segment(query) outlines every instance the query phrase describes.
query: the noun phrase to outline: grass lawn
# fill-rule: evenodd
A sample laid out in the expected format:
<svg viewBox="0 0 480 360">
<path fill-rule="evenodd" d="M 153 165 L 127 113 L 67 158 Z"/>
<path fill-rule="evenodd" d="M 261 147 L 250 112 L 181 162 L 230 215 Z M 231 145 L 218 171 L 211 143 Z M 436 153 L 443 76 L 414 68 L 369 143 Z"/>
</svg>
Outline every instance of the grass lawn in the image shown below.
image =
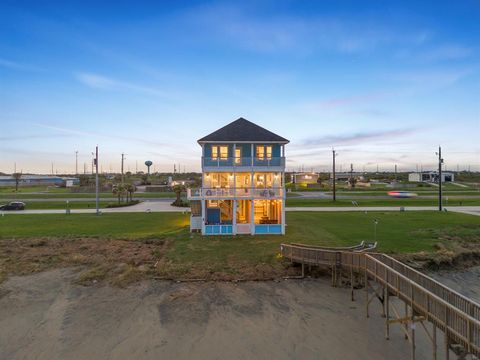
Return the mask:
<svg viewBox="0 0 480 360">
<path fill-rule="evenodd" d="M 37 201 L 33 202 L 28 202 L 26 206 L 26 210 L 53 209 L 66 209 L 66 203 L 63 201 Z M 69 209 L 82 209 L 95 208 L 95 201 L 69 201 Z M 100 201 L 99 204 L 101 208 L 105 208 L 108 204 L 113 203 L 117 203 L 112 201 Z"/>
<path fill-rule="evenodd" d="M 404 199 L 395 198 L 381 199 L 363 199 L 359 197 L 355 199 L 359 207 L 360 206 L 436 206 L 438 203 L 436 199 L 420 199 L 416 198 Z M 287 207 L 307 207 L 348 206 L 352 206 L 352 200 L 343 199 L 339 199 L 335 202 L 329 199 L 312 199 L 297 197 L 288 197 L 286 203 Z M 480 198 L 454 198 L 456 199 L 449 198 L 447 202 L 445 196 L 443 204 L 446 206 L 457 206 L 461 205 L 466 206 L 480 206 Z"/>
<path fill-rule="evenodd" d="M 92 214 L 58 215 L 7 215 L 0 218 L 0 268 L 4 267 L 3 278 L 9 273 L 27 273 L 57 266 L 90 265 L 93 269 L 85 275 L 84 279 L 113 276 L 117 279 L 123 272 L 115 268 L 121 265 L 128 266 L 123 277 L 132 278 L 156 276 L 174 278 L 200 278 L 221 279 L 244 278 L 266 278 L 285 274 L 285 264 L 277 259 L 280 242 L 294 242 L 333 246 L 342 246 L 356 244 L 363 240 L 373 241 L 373 220 L 378 219 L 377 234 L 378 250 L 383 252 L 402 253 L 433 252 L 438 249 L 457 250 L 460 244 L 468 242 L 469 246 L 480 244 L 480 217 L 455 213 L 431 212 L 363 212 L 326 213 L 304 212 L 287 213 L 287 234 L 283 236 L 268 235 L 260 236 L 204 236 L 188 233 L 189 216 L 176 213 L 131 213 L 103 214 L 98 217 Z"/>
<path fill-rule="evenodd" d="M 30 193 L 20 192 L 16 194 L 13 192 L 8 192 L 0 193 L 0 201 L 9 201 L 27 199 L 35 199 L 76 198 L 88 198 L 95 199 L 95 193 L 78 193 L 72 192 L 66 191 L 68 192 L 51 192 L 39 194 L 37 193 Z M 133 196 L 135 198 L 174 198 L 176 197 L 175 193 L 171 192 L 150 192 L 146 193 L 134 193 Z M 99 194 L 100 198 L 114 198 L 117 197 L 110 192 L 103 192 Z"/>
</svg>

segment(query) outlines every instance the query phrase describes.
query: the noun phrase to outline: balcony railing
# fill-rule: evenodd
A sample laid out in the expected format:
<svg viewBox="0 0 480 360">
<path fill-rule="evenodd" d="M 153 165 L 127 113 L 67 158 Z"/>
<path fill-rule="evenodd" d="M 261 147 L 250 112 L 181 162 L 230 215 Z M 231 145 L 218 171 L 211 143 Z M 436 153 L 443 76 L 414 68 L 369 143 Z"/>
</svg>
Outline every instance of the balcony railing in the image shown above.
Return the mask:
<svg viewBox="0 0 480 360">
<path fill-rule="evenodd" d="M 224 158 L 220 157 L 215 158 L 209 157 L 202 157 L 202 167 L 243 167 L 262 166 L 269 167 L 273 166 L 278 167 L 285 167 L 285 157 L 272 157 L 268 158 L 246 157 L 228 157 Z"/>
<path fill-rule="evenodd" d="M 279 198 L 283 197 L 284 192 L 284 188 L 191 188 L 187 189 L 187 199 L 194 200 L 198 200 L 203 198 L 207 199 L 222 198 L 249 198 L 262 199 Z"/>
</svg>

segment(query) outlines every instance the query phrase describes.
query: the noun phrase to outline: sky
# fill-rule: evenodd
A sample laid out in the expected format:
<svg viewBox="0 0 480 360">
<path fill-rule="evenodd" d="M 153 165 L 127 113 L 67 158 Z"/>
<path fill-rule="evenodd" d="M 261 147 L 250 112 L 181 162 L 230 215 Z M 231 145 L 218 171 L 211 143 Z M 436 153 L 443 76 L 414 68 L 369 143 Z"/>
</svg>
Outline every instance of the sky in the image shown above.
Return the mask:
<svg viewBox="0 0 480 360">
<path fill-rule="evenodd" d="M 187 171 L 200 171 L 201 148 L 195 141 L 241 116 L 290 140 L 286 148 L 287 169 L 326 170 L 331 166 L 332 147 L 338 152 L 337 164 L 344 169 L 353 164 L 355 170 L 393 170 L 396 163 L 399 171 L 433 168 L 437 162 L 435 152 L 441 144 L 447 170 L 465 169 L 480 170 L 480 1 L 234 1 L 210 2 L 190 1 L 19 1 L 1 0 L 0 5 L 0 172 L 18 171 L 44 173 L 75 173 L 75 151 L 78 151 L 79 173 L 90 169 L 92 151 L 99 145 L 101 171 L 120 171 L 121 153 L 125 153 L 125 170 L 146 170 L 144 162 L 151 159 L 154 171 L 173 171 L 174 164 Z"/>
</svg>

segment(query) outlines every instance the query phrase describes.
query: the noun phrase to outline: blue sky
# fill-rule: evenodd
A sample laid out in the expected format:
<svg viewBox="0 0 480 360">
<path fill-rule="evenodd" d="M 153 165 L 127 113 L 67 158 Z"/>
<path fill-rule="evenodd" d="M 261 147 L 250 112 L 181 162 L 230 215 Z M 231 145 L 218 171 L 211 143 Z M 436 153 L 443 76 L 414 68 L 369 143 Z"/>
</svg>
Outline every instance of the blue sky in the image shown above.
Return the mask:
<svg viewBox="0 0 480 360">
<path fill-rule="evenodd" d="M 345 168 L 352 162 L 357 169 L 392 169 L 395 163 L 402 170 L 434 166 L 436 146 L 442 145 L 448 169 L 467 167 L 480 170 L 480 1 L 441 2 L 437 1 L 360 2 L 324 1 L 183 2 L 73 1 L 3 1 L 0 6 L 0 171 L 11 172 L 15 162 L 22 171 L 49 172 L 52 166 L 60 172 L 74 172 L 74 152 L 78 149 L 80 168 L 90 163 L 90 152 L 99 144 L 103 171 L 119 170 L 121 153 L 126 153 L 126 168 L 132 170 L 149 158 L 157 170 L 172 170 L 174 162 L 189 170 L 199 170 L 200 149 L 197 139 L 242 116 L 289 139 L 287 151 L 289 169 L 329 168 L 332 146 L 339 151 L 338 162 Z"/>
</svg>

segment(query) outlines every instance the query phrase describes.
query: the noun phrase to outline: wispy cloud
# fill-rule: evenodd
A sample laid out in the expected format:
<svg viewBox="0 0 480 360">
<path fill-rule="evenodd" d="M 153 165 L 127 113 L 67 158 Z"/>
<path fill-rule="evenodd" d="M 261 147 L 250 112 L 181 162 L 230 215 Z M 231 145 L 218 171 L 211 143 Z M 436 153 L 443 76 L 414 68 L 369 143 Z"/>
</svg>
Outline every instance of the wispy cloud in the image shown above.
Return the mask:
<svg viewBox="0 0 480 360">
<path fill-rule="evenodd" d="M 377 131 L 365 132 L 361 132 L 350 134 L 321 136 L 317 137 L 312 137 L 304 139 L 301 143 L 302 147 L 328 146 L 360 145 L 367 142 L 378 141 L 384 141 L 413 134 L 413 133 L 419 129 L 394 129 L 392 130 Z"/>
<path fill-rule="evenodd" d="M 2 67 L 20 71 L 41 71 L 42 69 L 35 66 L 30 65 L 11 60 L 3 58 L 0 58 L 0 67 Z"/>
<path fill-rule="evenodd" d="M 311 109 L 326 108 L 335 108 L 355 104 L 360 104 L 369 103 L 380 99 L 390 95 L 385 92 L 378 92 L 376 93 L 368 93 L 364 94 L 341 97 L 335 97 L 315 102 L 307 103 L 306 107 Z"/>
<path fill-rule="evenodd" d="M 370 22 L 368 18 L 361 21 L 357 21 L 340 17 L 324 16 L 301 17 L 292 15 L 270 14 L 267 18 L 256 15 L 246 6 L 220 4 L 205 6 L 194 9 L 188 18 L 188 24 L 201 28 L 201 31 L 208 31 L 213 38 L 226 40 L 230 43 L 246 49 L 262 52 L 294 51 L 302 53 L 325 49 L 346 53 L 354 53 L 371 50 L 381 46 L 395 44 L 419 44 L 428 40 L 430 31 L 423 29 L 416 29 L 399 31 L 387 22 L 383 23 L 377 19 Z"/>
<path fill-rule="evenodd" d="M 456 60 L 464 59 L 470 57 L 474 52 L 474 48 L 460 44 L 444 44 L 439 46 L 419 48 L 418 47 L 412 48 L 405 48 L 398 51 L 396 57 L 400 59 L 406 59 L 410 58 L 422 62 L 438 62 Z"/>
<path fill-rule="evenodd" d="M 169 97 L 167 93 L 152 87 L 145 86 L 129 82 L 122 81 L 101 75 L 92 73 L 81 72 L 74 74 L 77 80 L 83 84 L 92 88 L 99 89 L 117 91 L 131 91 L 164 98 Z"/>
<path fill-rule="evenodd" d="M 71 135 L 91 137 L 93 142 L 97 138 L 107 138 L 138 143 L 143 144 L 151 145 L 160 147 L 163 146 L 169 146 L 168 144 L 148 139 L 149 138 L 140 138 L 128 136 L 119 135 L 111 134 L 106 134 L 90 132 L 80 130 L 71 128 L 60 127 L 52 125 L 40 123 L 32 123 L 30 124 L 42 128 L 47 129 L 64 134 Z"/>
</svg>

